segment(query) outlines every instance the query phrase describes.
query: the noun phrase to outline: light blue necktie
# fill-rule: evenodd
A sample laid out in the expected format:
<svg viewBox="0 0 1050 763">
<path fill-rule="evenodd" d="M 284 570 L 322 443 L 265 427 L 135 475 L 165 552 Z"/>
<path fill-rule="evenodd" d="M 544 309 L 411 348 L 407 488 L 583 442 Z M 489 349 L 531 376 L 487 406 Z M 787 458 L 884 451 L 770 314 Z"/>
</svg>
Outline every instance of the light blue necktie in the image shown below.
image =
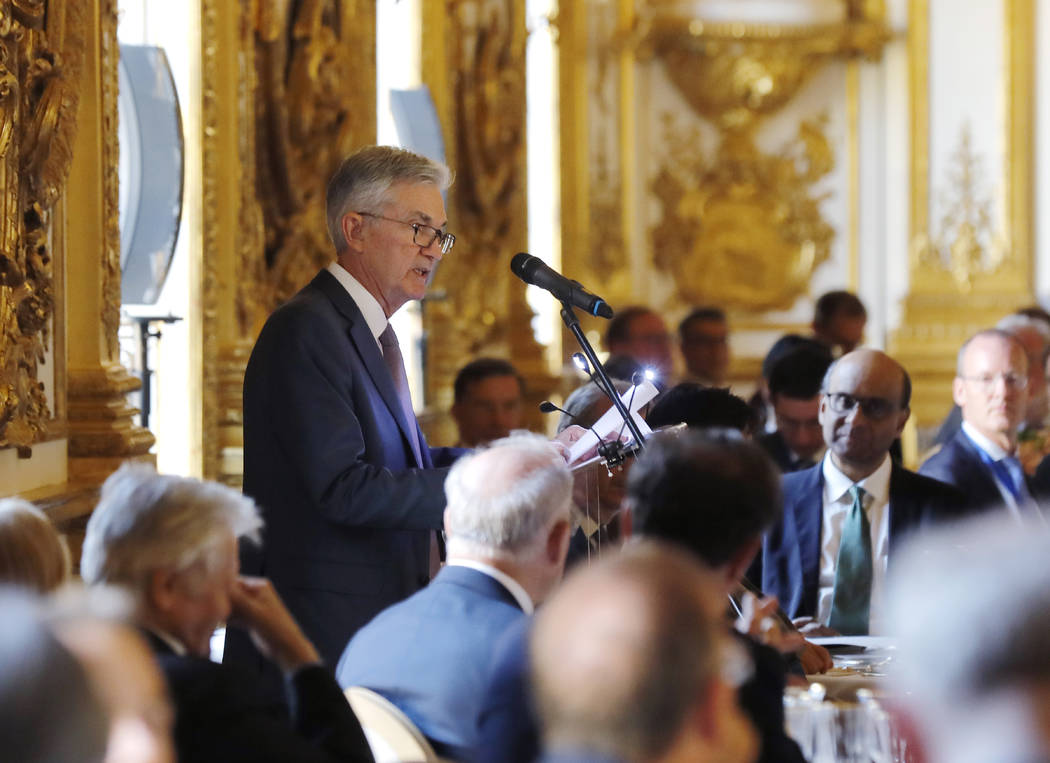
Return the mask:
<svg viewBox="0 0 1050 763">
<path fill-rule="evenodd" d="M 867 635 L 868 631 L 871 590 L 873 575 L 873 557 L 869 522 L 863 504 L 865 490 L 854 484 L 849 488 L 852 504 L 843 526 L 837 559 L 831 609 L 828 625 L 843 635 Z"/>
</svg>

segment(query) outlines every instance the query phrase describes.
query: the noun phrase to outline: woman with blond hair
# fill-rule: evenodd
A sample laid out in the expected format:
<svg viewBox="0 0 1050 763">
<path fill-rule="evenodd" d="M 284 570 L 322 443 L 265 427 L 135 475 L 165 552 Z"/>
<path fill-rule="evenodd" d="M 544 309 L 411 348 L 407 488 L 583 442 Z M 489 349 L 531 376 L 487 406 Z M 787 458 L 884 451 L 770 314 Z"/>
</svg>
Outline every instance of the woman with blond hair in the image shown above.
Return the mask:
<svg viewBox="0 0 1050 763">
<path fill-rule="evenodd" d="M 49 593 L 67 581 L 71 573 L 71 558 L 66 542 L 46 515 L 29 502 L 18 498 L 0 499 L 0 583 L 20 586 L 42 593 Z"/>
</svg>

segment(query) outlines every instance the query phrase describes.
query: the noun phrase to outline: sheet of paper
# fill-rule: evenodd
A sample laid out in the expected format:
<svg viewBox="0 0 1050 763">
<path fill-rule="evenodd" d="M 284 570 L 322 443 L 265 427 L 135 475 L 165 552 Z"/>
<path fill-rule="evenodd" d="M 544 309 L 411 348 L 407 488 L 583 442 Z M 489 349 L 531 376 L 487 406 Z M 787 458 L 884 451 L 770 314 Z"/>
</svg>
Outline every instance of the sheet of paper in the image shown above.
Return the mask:
<svg viewBox="0 0 1050 763">
<path fill-rule="evenodd" d="M 629 410 L 643 435 L 648 437 L 652 431 L 637 412 L 658 394 L 658 389 L 650 381 L 646 380 L 641 384 L 633 387 L 622 394 L 621 399 Z M 594 424 L 593 428 L 603 440 L 616 439 L 621 431 L 628 436 L 630 431 L 624 426 L 624 419 L 613 406 Z M 569 463 L 573 464 L 599 443 L 593 431 L 587 430 L 585 434 L 571 446 Z"/>
</svg>

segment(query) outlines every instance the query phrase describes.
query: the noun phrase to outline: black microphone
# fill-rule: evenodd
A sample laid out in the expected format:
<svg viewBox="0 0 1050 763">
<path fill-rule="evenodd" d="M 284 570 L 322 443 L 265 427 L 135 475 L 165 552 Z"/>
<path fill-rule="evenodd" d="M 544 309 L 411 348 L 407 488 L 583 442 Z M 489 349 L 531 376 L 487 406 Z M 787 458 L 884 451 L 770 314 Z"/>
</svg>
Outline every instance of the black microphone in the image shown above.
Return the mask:
<svg viewBox="0 0 1050 763">
<path fill-rule="evenodd" d="M 524 282 L 548 291 L 560 301 L 568 303 L 583 310 L 592 315 L 608 319 L 613 317 L 613 310 L 603 299 L 586 291 L 578 282 L 567 278 L 549 267 L 541 259 L 520 251 L 511 259 L 511 271 Z"/>
</svg>

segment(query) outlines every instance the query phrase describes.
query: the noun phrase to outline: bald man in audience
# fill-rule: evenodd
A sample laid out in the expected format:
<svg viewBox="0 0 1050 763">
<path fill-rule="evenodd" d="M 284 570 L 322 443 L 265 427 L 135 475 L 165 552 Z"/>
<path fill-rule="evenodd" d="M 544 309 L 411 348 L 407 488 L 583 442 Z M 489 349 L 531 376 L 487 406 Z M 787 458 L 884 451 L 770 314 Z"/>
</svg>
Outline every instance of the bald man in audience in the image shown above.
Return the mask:
<svg viewBox="0 0 1050 763">
<path fill-rule="evenodd" d="M 963 422 L 959 432 L 921 466 L 920 473 L 956 486 L 976 510 L 1005 508 L 1019 521 L 1046 522 L 1035 499 L 1047 492 L 1038 490 L 1035 482 L 1026 476 L 1018 457 L 1018 432 L 1026 414 L 1030 381 L 1027 355 L 1024 345 L 1014 336 L 997 328 L 980 332 L 965 342 L 958 354 L 956 375 L 952 387 L 953 399 L 962 412 Z"/>
<path fill-rule="evenodd" d="M 490 448 L 463 457 L 453 467 L 445 483 L 447 502 L 445 523 L 449 560 L 428 587 L 381 613 L 352 638 L 336 669 L 342 687 L 362 686 L 380 693 L 400 708 L 433 743 L 439 753 L 458 760 L 473 759 L 477 736 L 475 723 L 483 697 L 495 645 L 506 630 L 532 613 L 561 578 L 569 539 L 572 478 L 562 456 L 542 437 L 524 434 L 494 442 Z"/>
<path fill-rule="evenodd" d="M 840 633 L 852 635 L 884 633 L 883 589 L 892 551 L 904 536 L 921 527 L 960 515 L 964 499 L 953 487 L 907 470 L 891 459 L 888 451 L 908 420 L 911 386 L 907 372 L 897 361 L 879 350 L 861 349 L 845 355 L 830 366 L 823 382 L 819 414 L 827 450 L 821 464 L 783 476 L 784 516 L 765 537 L 762 561 L 762 590 L 777 596 L 783 609 L 812 635 Z"/>
<path fill-rule="evenodd" d="M 754 760 L 757 746 L 755 731 L 737 705 L 735 685 L 747 675 L 747 658 L 731 643 L 721 618 L 725 600 L 716 581 L 683 552 L 670 547 L 639 545 L 574 574 L 539 615 L 531 641 L 532 670 L 545 750 L 542 761 L 621 761 L 625 763 L 713 762 L 742 763 Z"/>
<path fill-rule="evenodd" d="M 918 748 L 915 759 L 935 763 L 1032 763 L 1050 760 L 1050 586 L 1050 565 L 1046 564 L 1050 540 L 1046 528 L 1019 525 L 1001 513 L 993 513 L 945 531 L 916 539 L 894 563 L 890 588 L 891 620 L 898 647 L 894 654 L 894 701 L 914 732 L 908 751 Z"/>
</svg>

